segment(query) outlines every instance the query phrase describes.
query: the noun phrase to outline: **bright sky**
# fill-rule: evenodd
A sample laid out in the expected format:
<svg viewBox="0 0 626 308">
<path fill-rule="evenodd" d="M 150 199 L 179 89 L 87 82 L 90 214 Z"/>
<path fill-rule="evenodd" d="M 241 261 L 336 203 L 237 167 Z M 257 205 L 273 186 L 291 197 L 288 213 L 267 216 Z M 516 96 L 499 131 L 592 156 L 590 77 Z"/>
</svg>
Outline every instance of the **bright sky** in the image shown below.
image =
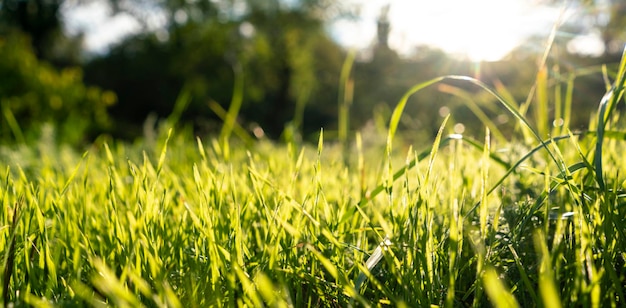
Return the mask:
<svg viewBox="0 0 626 308">
<path fill-rule="evenodd" d="M 354 0 L 345 0 L 360 6 L 360 18 L 355 21 L 340 20 L 331 26 L 331 33 L 343 46 L 360 49 L 371 46 L 376 39 L 376 21 L 383 6 L 390 4 L 389 18 L 391 22 L 390 45 L 402 54 L 410 54 L 416 45 L 429 45 L 440 48 L 447 52 L 475 60 L 498 60 L 520 44 L 529 36 L 535 34 L 547 36 L 554 24 L 558 20 L 561 9 L 538 6 L 536 0 Z M 110 10 L 105 3 L 96 1 L 80 8 L 67 11 L 69 29 L 84 29 L 86 33 L 86 47 L 91 51 L 104 51 L 107 46 L 120 40 L 123 36 L 140 31 L 140 25 L 129 15 L 118 15 L 113 18 L 109 17 Z M 588 53 L 598 53 L 594 46 L 598 44 L 598 39 L 590 35 L 577 41 L 579 50 L 586 48 Z M 159 23 L 158 17 L 152 23 L 156 29 Z"/>
<path fill-rule="evenodd" d="M 440 0 L 436 1 L 422 0 L 370 0 L 362 7 L 361 18 L 358 22 L 340 21 L 337 26 L 337 36 L 339 40 L 352 47 L 363 48 L 375 40 L 376 30 L 375 21 L 379 15 L 381 7 L 390 3 L 389 19 L 391 23 L 390 46 L 403 53 L 409 53 L 418 44 L 431 45 L 460 56 L 465 56 L 474 60 L 496 60 L 501 58 L 518 45 L 527 37 L 533 34 L 548 34 L 559 16 L 560 10 L 554 8 L 538 7 L 529 0 Z M 352 0 L 357 3 L 365 2 Z"/>
<path fill-rule="evenodd" d="M 85 32 L 85 46 L 89 52 L 101 52 L 107 49 L 109 45 L 119 42 L 125 36 L 130 34 L 137 33 L 141 30 L 141 26 L 133 17 L 126 14 L 121 14 L 111 17 L 111 10 L 107 3 L 103 1 L 95 1 L 79 6 L 70 8 L 66 8 L 63 12 L 66 22 L 66 26 L 71 35 L 81 30 Z"/>
</svg>

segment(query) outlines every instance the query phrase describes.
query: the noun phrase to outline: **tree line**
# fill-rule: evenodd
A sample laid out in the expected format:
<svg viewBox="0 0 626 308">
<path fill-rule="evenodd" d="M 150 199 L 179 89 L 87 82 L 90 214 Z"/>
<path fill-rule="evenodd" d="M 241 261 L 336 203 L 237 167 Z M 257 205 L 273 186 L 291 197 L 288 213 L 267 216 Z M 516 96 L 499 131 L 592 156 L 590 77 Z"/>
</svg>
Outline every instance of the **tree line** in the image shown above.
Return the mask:
<svg viewBox="0 0 626 308">
<path fill-rule="evenodd" d="M 102 134 L 129 139 L 141 137 L 147 118 L 163 119 L 171 114 L 183 96 L 188 98 L 179 117 L 181 124 L 191 126 L 199 133 L 215 133 L 221 125 L 224 112 L 237 100 L 241 103 L 238 121 L 248 130 L 262 129 L 263 135 L 275 139 L 283 137 L 287 127 L 306 139 L 323 127 L 329 131 L 337 130 L 339 95 L 345 85 L 340 85 L 340 73 L 350 52 L 331 39 L 327 29 L 328 23 L 339 18 L 354 18 L 358 13 L 355 8 L 333 0 L 265 1 L 252 0 L 192 1 L 132 1 L 104 0 L 112 9 L 112 15 L 123 11 L 142 23 L 153 10 L 161 12 L 165 20 L 160 31 L 152 31 L 143 23 L 144 30 L 128 37 L 104 54 L 85 56 L 82 34 L 71 36 L 64 31 L 64 8 L 73 5 L 86 5 L 98 0 L 4 0 L 0 7 L 0 94 L 3 120 L 0 125 L 2 140 L 24 141 L 36 136 L 44 123 L 52 123 L 58 131 L 59 140 L 74 143 L 87 142 Z M 350 110 L 350 129 L 359 129 L 373 122 L 380 123 L 399 99 L 412 85 L 441 75 L 454 74 L 474 76 L 493 86 L 503 84 L 515 100 L 524 101 L 537 75 L 536 52 L 525 47 L 532 43 L 544 43 L 538 38 L 512 52 L 503 62 L 479 63 L 453 58 L 440 50 L 418 45 L 411 56 L 401 56 L 386 44 L 388 31 L 394 25 L 379 23 L 378 40 L 374 41 L 367 57 L 357 56 L 349 77 L 352 104 Z M 574 102 L 576 109 L 574 126 L 583 124 L 605 90 L 600 64 L 618 62 L 624 40 L 625 6 L 619 1 L 611 1 L 610 16 L 598 16 L 595 25 L 601 30 L 606 53 L 598 57 L 580 56 L 560 47 L 551 54 L 550 74 L 558 81 L 585 68 L 597 68 L 576 78 Z M 453 112 L 455 121 L 464 123 L 468 130 L 480 130 L 481 126 L 466 101 L 469 97 L 493 119 L 502 113 L 493 103 L 494 99 L 463 83 L 430 88 L 411 98 L 403 125 L 429 137 L 439 124 L 438 117 L 443 107 Z M 573 33 L 583 31 L 576 23 L 564 26 Z M 560 38 L 556 45 L 565 46 L 567 38 Z M 504 127 L 511 125 L 503 118 L 499 123 Z M 594 7 L 593 1 L 580 3 Z"/>
</svg>

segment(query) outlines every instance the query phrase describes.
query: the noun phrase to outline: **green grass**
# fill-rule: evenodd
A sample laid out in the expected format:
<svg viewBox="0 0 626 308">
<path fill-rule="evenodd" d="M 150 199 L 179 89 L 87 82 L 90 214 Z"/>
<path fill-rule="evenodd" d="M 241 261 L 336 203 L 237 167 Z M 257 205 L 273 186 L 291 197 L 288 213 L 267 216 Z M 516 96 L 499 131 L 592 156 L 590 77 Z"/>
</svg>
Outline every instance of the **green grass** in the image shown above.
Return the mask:
<svg viewBox="0 0 626 308">
<path fill-rule="evenodd" d="M 626 58 L 610 76 L 615 83 L 603 100 L 598 99 L 599 110 L 586 133 L 572 133 L 567 126 L 553 126 L 545 112 L 551 108 L 550 90 L 558 103 L 554 117 L 570 118 L 571 94 L 561 95 L 561 87 L 573 84 L 573 76 L 551 84 L 547 70 L 539 69 L 536 100 L 529 99 L 524 108 L 536 108 L 532 118 L 507 98 L 506 89 L 500 85 L 494 90 L 477 80 L 459 76 L 440 77 L 417 85 L 404 96 L 391 116 L 386 143 L 371 143 L 377 136 L 357 134 L 352 145 L 344 122 L 340 141 L 326 140 L 322 130 L 317 145 L 296 143 L 276 144 L 266 141 L 251 142 L 234 120 L 238 106 L 222 113 L 227 122 L 220 137 L 193 138 L 189 133 L 162 129 L 155 140 L 132 144 L 98 141 L 83 154 L 55 143 L 51 132 L 32 144 L 0 148 L 0 258 L 3 303 L 21 306 L 170 306 L 174 307 L 245 306 L 303 307 L 308 306 L 487 306 L 623 306 L 626 300 L 626 182 L 623 174 L 626 133 L 620 126 L 619 105 L 625 84 Z M 517 138 L 505 140 L 495 124 L 485 119 L 486 131 L 479 137 L 448 135 L 450 118 L 443 119 L 437 138 L 429 145 L 404 144 L 398 125 L 408 98 L 423 88 L 451 79 L 479 87 L 518 121 Z M 182 94 L 177 106 L 183 108 L 189 98 Z M 230 139 L 231 131 L 245 140 Z M 177 114 L 164 127 L 173 127 Z"/>
</svg>

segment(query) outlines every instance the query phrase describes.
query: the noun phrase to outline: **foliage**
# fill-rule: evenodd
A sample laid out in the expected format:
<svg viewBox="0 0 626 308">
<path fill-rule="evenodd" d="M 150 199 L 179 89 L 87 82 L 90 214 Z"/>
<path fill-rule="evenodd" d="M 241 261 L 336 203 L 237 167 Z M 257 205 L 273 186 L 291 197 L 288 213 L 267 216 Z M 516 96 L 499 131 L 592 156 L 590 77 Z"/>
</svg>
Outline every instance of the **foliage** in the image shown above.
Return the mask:
<svg viewBox="0 0 626 308">
<path fill-rule="evenodd" d="M 31 0 L 26 1 L 6 0 L 0 6 L 0 24 L 4 30 L 8 29 L 19 30 L 24 33 L 28 33 L 34 46 L 34 51 L 38 58 L 43 57 L 51 50 L 55 36 L 59 35 L 61 31 L 61 21 L 59 18 L 59 14 L 62 1 L 58 0 L 51 1 Z"/>
<path fill-rule="evenodd" d="M 297 118 L 296 129 L 299 133 L 306 123 L 309 131 L 328 120 L 328 113 L 336 110 L 335 104 L 338 72 L 342 59 L 342 50 L 323 32 L 323 23 L 298 7 L 273 10 L 253 7 L 245 14 L 221 19 L 215 10 L 206 9 L 206 19 L 194 18 L 194 4 L 178 7 L 179 16 L 188 16 L 184 21 L 172 22 L 167 29 L 167 39 L 159 39 L 159 33 L 145 33 L 128 39 L 106 55 L 92 60 L 85 68 L 87 81 L 113 90 L 118 94 L 120 103 L 110 110 L 122 126 L 126 123 L 138 125 L 152 112 L 161 117 L 167 116 L 172 110 L 172 103 L 183 90 L 189 91 L 192 99 L 181 119 L 202 128 L 216 118 L 208 105 L 215 103 L 226 109 L 235 90 L 235 80 L 241 79 L 246 90 L 242 93 L 243 101 L 241 116 L 246 123 L 256 123 L 262 127 L 267 135 L 277 139 L 291 120 Z M 316 104 L 303 120 L 304 111 L 312 100 Z M 215 126 L 210 126 L 205 130 L 215 130 Z"/>
<path fill-rule="evenodd" d="M 620 0 L 578 0 L 565 4 L 561 1 L 549 0 L 545 0 L 546 3 L 562 8 L 566 5 L 578 7 L 577 13 L 566 21 L 564 27 L 568 28 L 568 34 L 561 37 L 565 42 L 573 39 L 577 36 L 572 34 L 579 34 L 598 33 L 603 44 L 604 56 L 619 56 L 626 41 L 626 3 Z"/>
<path fill-rule="evenodd" d="M 62 7 L 68 1 L 62 0 L 4 0 L 0 5 L 0 35 L 6 35 L 13 32 L 22 33 L 30 38 L 30 44 L 37 59 L 44 60 L 52 64 L 57 67 L 75 66 L 79 63 L 81 50 L 82 38 L 80 35 L 73 37 L 68 36 L 63 30 Z"/>
<path fill-rule="evenodd" d="M 130 139 L 141 135 L 144 121 L 155 116 L 163 118 L 170 114 L 178 97 L 187 92 L 191 98 L 180 118 L 184 123 L 192 123 L 198 132 L 216 132 L 219 128 L 219 116 L 214 113 L 216 106 L 228 110 L 238 80 L 243 87 L 237 120 L 248 130 L 263 128 L 265 136 L 314 140 L 318 127 L 324 126 L 329 134 L 336 134 L 338 113 L 336 103 L 340 89 L 338 77 L 346 52 L 331 39 L 326 27 L 328 21 L 353 16 L 358 6 L 331 0 L 211 1 L 130 1 L 104 0 L 112 9 L 112 15 L 125 13 L 143 25 L 143 31 L 98 57 L 86 58 L 81 52 L 82 36 L 70 37 L 63 32 L 64 18 L 63 10 L 90 4 L 91 0 L 68 1 L 64 0 L 6 0 L 0 6 L 0 33 L 18 32 L 30 37 L 30 44 L 38 60 L 45 60 L 60 69 L 82 62 L 86 83 L 116 92 L 119 102 L 109 110 L 114 135 Z M 538 112 L 527 100 L 529 88 L 537 77 L 535 54 L 543 49 L 544 38 L 528 41 L 504 61 L 496 63 L 478 63 L 456 60 L 440 51 L 418 46 L 412 55 L 400 57 L 387 45 L 388 32 L 393 22 L 385 19 L 386 27 L 381 28 L 382 34 L 370 49 L 371 57 L 357 57 L 350 82 L 354 89 L 350 127 L 352 131 L 368 125 L 375 118 L 391 110 L 404 91 L 416 82 L 448 74 L 473 76 L 496 88 L 505 83 L 513 100 L 528 107 L 528 112 Z M 548 85 L 550 100 L 565 96 L 569 81 L 574 81 L 573 110 L 571 128 L 584 128 L 593 105 L 588 103 L 605 91 L 601 64 L 617 62 L 623 41 L 624 3 L 612 1 L 573 1 L 582 18 L 573 18 L 560 29 L 569 35 L 558 35 L 560 52 L 552 52 L 545 70 L 555 83 Z M 476 133 L 482 131 L 481 120 L 474 110 L 481 108 L 486 118 L 498 118 L 493 123 L 507 136 L 511 136 L 509 119 L 493 103 L 492 97 L 462 83 L 455 83 L 448 87 L 429 88 L 420 96 L 411 98 L 401 125 L 420 132 L 415 138 L 425 140 L 435 137 L 441 116 L 451 112 L 464 130 Z M 567 54 L 566 43 L 577 36 L 591 31 L 599 31 L 603 37 L 607 53 L 597 58 Z M 151 22 L 156 16 L 162 21 L 156 29 Z M 549 3 L 561 6 L 559 1 L 542 1 Z M 580 67 L 590 68 L 580 75 Z"/>
<path fill-rule="evenodd" d="M 58 127 L 61 141 L 75 144 L 82 141 L 85 136 L 95 131 L 101 131 L 107 127 L 109 119 L 106 108 L 116 102 L 116 97 L 114 93 L 107 91 L 102 91 L 97 88 L 85 86 L 82 82 L 82 73 L 80 68 L 69 68 L 58 70 L 36 58 L 30 46 L 28 39 L 18 34 L 12 34 L 0 38 L 0 100 L 2 104 L 2 120 L 0 127 L 0 133 L 3 140 L 11 139 L 22 142 L 29 139 L 29 135 L 38 134 L 37 131 L 43 123 L 49 122 Z"/>
</svg>

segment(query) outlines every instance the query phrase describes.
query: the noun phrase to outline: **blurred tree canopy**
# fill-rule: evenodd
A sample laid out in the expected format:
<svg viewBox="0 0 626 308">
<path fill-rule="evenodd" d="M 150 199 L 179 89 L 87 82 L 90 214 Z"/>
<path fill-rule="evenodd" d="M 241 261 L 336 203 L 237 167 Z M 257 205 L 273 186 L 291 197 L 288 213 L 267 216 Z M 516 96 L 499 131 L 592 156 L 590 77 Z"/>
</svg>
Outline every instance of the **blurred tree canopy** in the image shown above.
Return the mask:
<svg viewBox="0 0 626 308">
<path fill-rule="evenodd" d="M 139 124 L 151 111 L 162 117 L 171 112 L 173 103 L 184 87 L 192 93 L 192 101 L 184 115 L 184 120 L 193 121 L 197 127 L 211 124 L 206 120 L 215 118 L 208 104 L 215 101 L 226 109 L 233 95 L 235 79 L 243 76 L 244 90 L 241 116 L 248 122 L 257 122 L 270 137 L 278 137 L 290 119 L 300 119 L 308 102 L 315 99 L 316 106 L 307 112 L 306 123 L 315 123 L 308 129 L 313 130 L 334 117 L 339 70 L 344 56 L 340 47 L 328 37 L 324 30 L 324 11 L 328 10 L 326 1 L 302 1 L 288 6 L 278 1 L 250 1 L 239 2 L 245 9 L 222 2 L 197 1 L 193 2 L 166 1 L 166 35 L 160 32 L 148 33 L 132 37 L 112 49 L 109 54 L 93 60 L 85 66 L 87 82 L 115 90 L 121 101 L 111 111 L 114 116 L 129 124 Z"/>
<path fill-rule="evenodd" d="M 348 52 L 331 39 L 326 27 L 330 21 L 355 16 L 355 7 L 333 0 L 141 0 L 3 0 L 0 5 L 0 72 L 3 83 L 0 88 L 4 120 L 0 126 L 3 136 L 15 136 L 36 127 L 39 122 L 50 121 L 60 126 L 81 128 L 62 132 L 93 136 L 101 132 L 127 138 L 141 136 L 144 122 L 151 114 L 163 119 L 171 113 L 178 98 L 187 94 L 191 98 L 180 119 L 190 124 L 200 133 L 217 131 L 222 120 L 214 108 L 228 109 L 234 98 L 241 98 L 240 123 L 250 130 L 261 128 L 268 137 L 277 138 L 289 127 L 305 136 L 315 134 L 321 126 L 331 131 L 337 128 L 339 74 Z M 497 88 L 505 85 L 512 99 L 521 105 L 527 97 L 537 75 L 537 51 L 543 51 L 545 38 L 534 38 L 500 62 L 480 63 L 454 59 L 440 50 L 419 45 L 411 55 L 398 55 L 387 42 L 393 24 L 383 11 L 378 22 L 378 36 L 364 56 L 358 57 L 351 74 L 354 96 L 350 113 L 352 129 L 358 129 L 377 119 L 379 127 L 385 116 L 411 86 L 434 77 L 449 74 L 474 76 Z M 581 18 L 563 26 L 569 35 L 559 36 L 557 46 L 564 46 L 577 35 L 600 30 L 606 53 L 599 57 L 583 56 L 569 53 L 565 48 L 556 48 L 548 62 L 549 74 L 556 80 L 566 81 L 582 67 L 598 67 L 603 63 L 617 62 L 626 34 L 626 6 L 619 0 L 580 1 L 576 4 L 586 8 Z M 411 98 L 401 124 L 429 138 L 436 131 L 441 117 L 449 112 L 470 131 L 482 131 L 482 126 L 467 100 L 483 109 L 486 115 L 497 120 L 498 125 L 511 126 L 491 97 L 470 85 L 454 83 L 428 88 Z M 133 17 L 143 28 L 102 54 L 85 57 L 81 35 L 67 36 L 63 8 L 86 5 L 99 1 L 108 5 L 112 15 L 123 13 Z M 604 90 L 601 69 L 591 69 L 592 73 L 575 77 L 574 100 L 578 112 L 594 109 Z M 551 83 L 553 100 L 564 90 Z M 577 122 L 585 123 L 588 112 L 579 112 Z"/>
<path fill-rule="evenodd" d="M 82 82 L 82 73 L 80 68 L 67 68 L 59 70 L 38 59 L 35 52 L 31 48 L 29 40 L 26 36 L 15 33 L 0 38 L 0 96 L 0 102 L 2 106 L 2 119 L 0 129 L 0 133 L 4 140 L 10 139 L 22 141 L 37 129 L 44 123 L 48 122 L 58 124 L 62 141 L 72 143 L 82 142 L 86 136 L 100 132 L 110 124 L 106 108 L 116 102 L 116 95 L 109 91 L 102 91 L 98 88 L 85 86 Z"/>
<path fill-rule="evenodd" d="M 4 140 L 23 141 L 37 136 L 43 123 L 49 123 L 55 125 L 58 132 L 58 141 L 77 144 L 91 139 L 109 128 L 112 122 L 106 109 L 117 102 L 116 93 L 91 86 L 86 86 L 83 81 L 83 72 L 80 66 L 81 37 L 67 37 L 63 31 L 60 11 L 63 0 L 5 0 L 0 3 L 0 102 L 2 109 L 0 125 L 0 139 Z"/>
<path fill-rule="evenodd" d="M 570 2 L 569 5 L 579 7 L 578 13 L 567 21 L 565 27 L 571 32 L 567 39 L 572 39 L 574 35 L 598 32 L 602 41 L 605 56 L 620 54 L 624 48 L 624 42 L 626 42 L 626 2 L 622 0 L 576 0 Z M 559 7 L 563 5 L 563 1 L 549 0 L 543 0 L 548 3 Z"/>
<path fill-rule="evenodd" d="M 79 62 L 81 50 L 81 37 L 68 37 L 63 30 L 63 21 L 61 15 L 61 8 L 65 0 L 4 0 L 0 2 L 0 35 L 6 35 L 9 33 L 19 32 L 23 35 L 27 35 L 35 55 L 39 59 L 49 62 L 58 67 L 75 65 Z"/>
</svg>

